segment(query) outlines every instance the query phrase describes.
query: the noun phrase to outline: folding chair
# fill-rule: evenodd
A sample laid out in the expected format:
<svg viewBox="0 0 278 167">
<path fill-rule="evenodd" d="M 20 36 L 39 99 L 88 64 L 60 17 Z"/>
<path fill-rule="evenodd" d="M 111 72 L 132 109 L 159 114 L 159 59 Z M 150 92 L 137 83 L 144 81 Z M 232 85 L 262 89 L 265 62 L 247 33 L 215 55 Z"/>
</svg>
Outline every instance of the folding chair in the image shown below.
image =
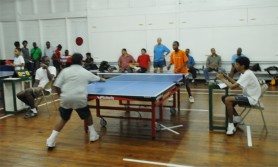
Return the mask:
<svg viewBox="0 0 278 167">
<path fill-rule="evenodd" d="M 39 102 L 37 103 L 37 107 L 42 101 L 43 99 L 45 103 L 46 104 L 49 115 L 50 115 L 50 113 L 48 103 L 53 102 L 54 102 L 55 110 L 57 110 L 56 103 L 55 105 L 54 92 L 53 94 L 51 90 L 50 94 L 46 95 L 44 91 L 44 90 L 51 89 L 52 87 L 53 81 L 49 81 L 44 87 L 42 90 L 42 96 L 41 96 L 37 98 Z M 48 96 L 49 97 L 51 97 L 52 101 L 47 101 Z"/>
<path fill-rule="evenodd" d="M 242 124 L 245 118 L 249 113 L 252 109 L 256 109 L 260 111 L 261 113 L 262 119 L 264 123 L 264 127 L 266 130 L 266 132 L 268 132 L 266 124 L 263 113 L 264 107 L 263 103 L 260 101 L 266 91 L 268 87 L 266 83 L 265 82 L 262 86 L 261 84 L 261 94 L 257 104 L 256 105 L 248 106 L 243 105 L 239 105 L 239 107 L 244 107 L 244 108 L 241 113 L 240 116 L 242 116 L 242 120 L 238 125 Z"/>
</svg>

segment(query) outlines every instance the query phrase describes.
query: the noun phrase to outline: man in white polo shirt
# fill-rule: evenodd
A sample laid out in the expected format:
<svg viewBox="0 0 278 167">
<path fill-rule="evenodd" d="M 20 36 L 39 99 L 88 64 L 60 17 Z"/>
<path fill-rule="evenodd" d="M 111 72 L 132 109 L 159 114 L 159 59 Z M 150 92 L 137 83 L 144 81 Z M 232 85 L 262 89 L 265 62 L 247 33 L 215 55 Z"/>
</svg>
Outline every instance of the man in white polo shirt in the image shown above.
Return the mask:
<svg viewBox="0 0 278 167">
<path fill-rule="evenodd" d="M 228 115 L 228 121 L 229 121 L 227 130 L 226 134 L 229 135 L 233 135 L 236 131 L 236 127 L 235 129 L 234 123 L 239 123 L 241 122 L 241 118 L 236 111 L 234 107 L 234 106 L 238 104 L 241 105 L 248 105 L 246 106 L 256 105 L 258 102 L 259 98 L 261 94 L 261 89 L 258 80 L 254 74 L 250 69 L 249 71 L 250 60 L 246 57 L 241 56 L 236 59 L 236 62 L 235 67 L 237 71 L 241 73 L 240 78 L 236 81 L 235 81 L 231 78 L 222 74 L 217 74 L 217 78 L 221 79 L 229 88 L 233 89 L 239 87 L 243 90 L 243 91 L 242 95 L 230 95 L 224 96 L 223 95 L 222 100 L 226 106 L 226 108 Z"/>
<path fill-rule="evenodd" d="M 43 89 L 47 83 L 55 78 L 56 74 L 56 68 L 53 66 L 49 66 L 50 60 L 47 56 L 45 56 L 42 58 L 42 62 L 40 65 L 41 67 L 37 70 L 35 78 L 35 82 L 32 88 L 29 88 L 22 91 L 17 94 L 17 98 L 19 99 L 27 105 L 30 106 L 30 110 L 28 110 L 24 117 L 24 118 L 28 118 L 36 116 L 38 112 L 35 106 L 35 102 L 34 101 L 37 97 L 41 96 L 43 90 L 45 94 L 50 94 L 51 90 L 52 89 L 45 90 Z"/>
<path fill-rule="evenodd" d="M 99 135 L 95 130 L 93 124 L 92 116 L 87 103 L 87 86 L 90 82 L 101 81 L 105 81 L 105 79 L 98 77 L 82 67 L 83 56 L 79 53 L 75 53 L 72 57 L 72 65 L 69 67 L 62 70 L 58 76 L 54 84 L 58 94 L 60 96 L 61 100 L 59 109 L 60 113 L 61 119 L 56 125 L 49 138 L 47 139 L 46 144 L 48 148 L 54 148 L 56 144 L 56 138 L 59 133 L 70 118 L 71 117 L 72 109 L 76 111 L 81 119 L 87 122 L 90 135 L 90 141 L 95 141 L 99 139 Z"/>
</svg>

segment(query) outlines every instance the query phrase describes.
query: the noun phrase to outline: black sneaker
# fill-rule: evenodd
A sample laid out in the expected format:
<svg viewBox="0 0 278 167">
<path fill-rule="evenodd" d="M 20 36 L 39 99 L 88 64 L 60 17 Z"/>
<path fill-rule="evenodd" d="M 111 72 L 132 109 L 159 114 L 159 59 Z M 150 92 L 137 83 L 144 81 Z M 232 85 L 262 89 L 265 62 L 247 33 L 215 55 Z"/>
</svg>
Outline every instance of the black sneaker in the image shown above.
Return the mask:
<svg viewBox="0 0 278 167">
<path fill-rule="evenodd" d="M 25 114 L 25 116 L 26 116 L 32 113 L 31 108 L 28 108 Z"/>
<path fill-rule="evenodd" d="M 37 116 L 37 113 L 33 113 L 32 110 L 30 113 L 25 115 L 24 117 L 25 119 Z"/>
</svg>

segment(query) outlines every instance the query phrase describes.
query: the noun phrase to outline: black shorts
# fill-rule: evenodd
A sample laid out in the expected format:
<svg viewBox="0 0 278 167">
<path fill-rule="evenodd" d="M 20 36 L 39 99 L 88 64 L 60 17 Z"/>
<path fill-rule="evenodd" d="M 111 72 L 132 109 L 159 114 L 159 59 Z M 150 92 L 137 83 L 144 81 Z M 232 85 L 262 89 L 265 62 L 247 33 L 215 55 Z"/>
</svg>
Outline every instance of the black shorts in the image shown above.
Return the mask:
<svg viewBox="0 0 278 167">
<path fill-rule="evenodd" d="M 222 96 L 222 101 L 225 102 L 225 98 L 228 96 L 234 96 L 235 98 L 235 103 L 234 101 L 233 106 L 237 105 L 242 106 L 240 105 L 247 106 L 251 106 L 247 97 L 242 95 L 229 95 L 225 96 Z"/>
<path fill-rule="evenodd" d="M 87 119 L 90 115 L 91 117 L 91 113 L 88 106 L 87 106 L 83 108 L 75 109 L 75 110 L 78 114 L 81 120 L 82 118 L 82 120 Z M 62 107 L 59 107 L 60 114 L 61 118 L 65 121 L 68 121 L 70 119 L 72 112 L 73 109 L 66 109 Z"/>
</svg>

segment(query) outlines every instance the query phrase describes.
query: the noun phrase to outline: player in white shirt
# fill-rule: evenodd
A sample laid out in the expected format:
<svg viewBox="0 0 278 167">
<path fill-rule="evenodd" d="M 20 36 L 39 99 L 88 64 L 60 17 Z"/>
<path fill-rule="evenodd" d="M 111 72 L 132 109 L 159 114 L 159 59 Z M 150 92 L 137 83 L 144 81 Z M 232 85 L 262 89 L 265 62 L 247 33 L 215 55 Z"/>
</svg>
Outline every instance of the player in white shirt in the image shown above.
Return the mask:
<svg viewBox="0 0 278 167">
<path fill-rule="evenodd" d="M 25 62 L 23 56 L 21 54 L 21 49 L 19 48 L 15 48 L 14 53 L 15 55 L 13 64 L 10 64 L 10 65 L 15 67 L 15 70 L 24 70 Z"/>
<path fill-rule="evenodd" d="M 222 100 L 226 106 L 229 121 L 227 130 L 226 134 L 229 135 L 233 135 L 236 131 L 236 127 L 235 129 L 234 123 L 238 123 L 241 122 L 241 118 L 238 114 L 234 108 L 234 106 L 238 104 L 241 105 L 249 105 L 249 106 L 257 104 L 260 96 L 261 94 L 261 90 L 260 85 L 258 80 L 254 74 L 250 69 L 249 71 L 250 60 L 246 57 L 241 56 L 236 59 L 236 62 L 235 67 L 237 71 L 241 73 L 241 74 L 238 80 L 236 81 L 229 77 L 222 74 L 217 74 L 217 78 L 221 79 L 229 88 L 233 89 L 239 87 L 243 90 L 242 95 L 230 95 L 224 96 L 223 95 Z"/>
<path fill-rule="evenodd" d="M 51 90 L 52 89 L 45 90 L 43 89 L 47 83 L 55 78 L 56 74 L 56 68 L 53 66 L 49 66 L 50 60 L 47 56 L 44 56 L 42 59 L 41 67 L 37 70 L 35 78 L 35 82 L 32 88 L 29 88 L 22 91 L 17 94 L 17 98 L 19 99 L 27 105 L 30 106 L 30 110 L 28 110 L 24 117 L 25 118 L 30 118 L 36 116 L 38 112 L 35 106 L 34 99 L 42 95 L 42 91 L 44 91 L 45 94 L 50 94 Z"/>
<path fill-rule="evenodd" d="M 71 117 L 72 110 L 76 111 L 81 119 L 87 122 L 90 135 L 90 141 L 95 141 L 99 139 L 99 136 L 95 130 L 93 124 L 92 116 L 87 103 L 87 85 L 91 82 L 101 81 L 105 81 L 105 79 L 98 77 L 82 67 L 82 60 L 83 58 L 81 54 L 75 53 L 72 57 L 72 65 L 69 67 L 62 70 L 55 81 L 54 85 L 60 98 L 60 105 L 59 109 L 61 118 L 54 128 L 49 138 L 47 139 L 46 144 L 48 148 L 54 148 L 56 144 L 56 138 L 59 133 Z"/>
</svg>

